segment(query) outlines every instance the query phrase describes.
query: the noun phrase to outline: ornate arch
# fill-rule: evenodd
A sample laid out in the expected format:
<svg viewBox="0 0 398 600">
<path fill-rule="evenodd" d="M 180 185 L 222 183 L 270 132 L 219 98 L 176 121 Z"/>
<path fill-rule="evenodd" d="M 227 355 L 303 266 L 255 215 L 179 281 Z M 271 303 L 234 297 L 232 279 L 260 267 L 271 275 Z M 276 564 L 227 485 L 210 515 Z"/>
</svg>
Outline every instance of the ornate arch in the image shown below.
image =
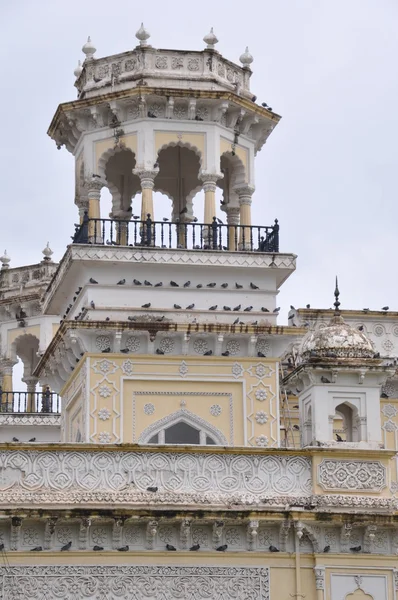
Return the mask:
<svg viewBox="0 0 398 600">
<path fill-rule="evenodd" d="M 105 175 L 106 166 L 110 158 L 121 152 L 131 152 L 136 159 L 136 153 L 130 148 L 126 146 L 122 145 L 112 146 L 103 152 L 99 158 L 97 163 L 97 167 L 99 172 L 96 174 L 100 175 L 101 179 L 105 181 L 106 179 L 106 173 Z"/>
<path fill-rule="evenodd" d="M 226 151 L 221 154 L 220 159 L 220 166 L 222 157 L 226 157 L 231 163 L 233 167 L 234 175 L 234 180 L 233 185 L 243 185 L 248 183 L 246 175 L 246 169 L 241 159 L 237 155 L 232 153 L 232 151 Z"/>
<path fill-rule="evenodd" d="M 142 432 L 138 440 L 138 443 L 143 444 L 148 443 L 148 440 L 161 430 L 171 426 L 181 421 L 196 428 L 203 430 L 216 441 L 217 445 L 228 446 L 228 442 L 225 436 L 220 430 L 209 423 L 205 420 L 190 411 L 186 409 L 181 409 L 153 423 Z"/>
<path fill-rule="evenodd" d="M 188 142 L 179 141 L 177 142 L 171 141 L 164 144 L 158 149 L 157 154 L 157 159 L 161 151 L 165 150 L 169 147 L 183 147 L 193 151 L 198 157 L 200 165 L 200 169 L 203 169 L 203 155 L 200 149 L 196 146 Z"/>
</svg>

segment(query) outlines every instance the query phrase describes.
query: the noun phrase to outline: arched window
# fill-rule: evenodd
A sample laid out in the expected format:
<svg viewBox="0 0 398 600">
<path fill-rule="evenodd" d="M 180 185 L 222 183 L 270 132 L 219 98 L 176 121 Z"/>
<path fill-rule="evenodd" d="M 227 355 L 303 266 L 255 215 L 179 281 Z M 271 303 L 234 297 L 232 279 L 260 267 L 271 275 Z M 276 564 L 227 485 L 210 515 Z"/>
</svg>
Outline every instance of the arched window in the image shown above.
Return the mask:
<svg viewBox="0 0 398 600">
<path fill-rule="evenodd" d="M 158 421 L 148 427 L 141 435 L 139 439 L 139 443 L 155 444 L 172 444 L 195 445 L 229 445 L 223 433 L 203 419 L 186 410 L 182 410 Z"/>
<path fill-rule="evenodd" d="M 335 439 L 338 435 L 344 441 L 351 442 L 355 442 L 359 441 L 358 435 L 357 418 L 357 411 L 353 409 L 348 403 L 343 403 L 336 406 L 335 415 L 333 422 L 333 432 Z"/>
</svg>

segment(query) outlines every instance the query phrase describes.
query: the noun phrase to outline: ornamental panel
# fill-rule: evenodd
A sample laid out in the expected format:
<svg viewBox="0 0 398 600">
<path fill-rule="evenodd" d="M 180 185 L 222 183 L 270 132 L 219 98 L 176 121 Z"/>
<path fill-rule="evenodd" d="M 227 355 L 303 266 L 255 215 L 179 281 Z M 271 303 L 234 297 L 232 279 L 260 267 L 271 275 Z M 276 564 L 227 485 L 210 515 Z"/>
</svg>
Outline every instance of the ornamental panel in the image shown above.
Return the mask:
<svg viewBox="0 0 398 600">
<path fill-rule="evenodd" d="M 378 461 L 340 460 L 324 459 L 318 467 L 318 484 L 325 490 L 369 491 L 379 491 L 386 486 L 386 468 Z"/>
<path fill-rule="evenodd" d="M 66 566 L 37 566 L 1 567 L 2 585 L 0 596 L 4 600 L 13 600 L 17 598 L 30 598 L 30 600 L 41 600 L 45 597 L 61 600 L 115 600 L 123 598 L 136 598 L 142 600 L 181 600 L 181 598 L 201 598 L 201 600 L 224 600 L 229 597 L 238 600 L 269 600 L 269 569 L 257 567 L 172 566 Z"/>
</svg>

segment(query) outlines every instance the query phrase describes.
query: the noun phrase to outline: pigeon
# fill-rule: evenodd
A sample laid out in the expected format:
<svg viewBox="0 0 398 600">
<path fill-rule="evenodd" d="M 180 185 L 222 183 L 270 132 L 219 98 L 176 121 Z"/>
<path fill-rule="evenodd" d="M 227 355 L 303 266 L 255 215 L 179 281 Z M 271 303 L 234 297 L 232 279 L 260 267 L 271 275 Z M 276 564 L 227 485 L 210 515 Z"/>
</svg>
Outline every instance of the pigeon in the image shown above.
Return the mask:
<svg viewBox="0 0 398 600">
<path fill-rule="evenodd" d="M 103 350 L 102 349 L 102 353 L 109 353 L 111 352 L 111 348 L 109 347 L 107 348 Z"/>
<path fill-rule="evenodd" d="M 164 351 L 159 348 L 156 349 L 156 354 L 160 355 L 164 355 Z"/>
<path fill-rule="evenodd" d="M 126 279 L 122 279 L 118 281 L 117 284 L 118 285 L 124 285 L 126 283 Z"/>
<path fill-rule="evenodd" d="M 69 542 L 63 546 L 61 547 L 61 551 L 67 551 L 71 548 L 72 544 L 72 541 Z"/>
<path fill-rule="evenodd" d="M 94 301 L 91 301 L 90 304 L 91 308 L 94 309 L 95 309 L 95 305 Z"/>
<path fill-rule="evenodd" d="M 261 352 L 257 352 L 257 356 L 260 357 L 265 358 L 265 354 Z"/>
<path fill-rule="evenodd" d="M 184 283 L 183 287 L 186 288 L 190 286 L 191 285 L 191 281 L 186 281 L 188 282 Z"/>
<path fill-rule="evenodd" d="M 222 220 L 221 219 L 217 217 L 217 222 L 222 225 L 224 224 Z"/>
<path fill-rule="evenodd" d="M 258 290 L 259 288 L 258 286 L 251 282 L 250 283 L 250 288 L 254 290 Z"/>
<path fill-rule="evenodd" d="M 216 285 L 216 283 L 214 282 L 207 284 L 207 287 L 212 288 L 214 288 Z"/>
<path fill-rule="evenodd" d="M 239 316 L 238 318 L 234 320 L 233 325 L 237 325 L 239 322 Z"/>
<path fill-rule="evenodd" d="M 34 437 L 28 440 L 30 442 L 35 442 L 36 441 L 36 437 Z"/>
<path fill-rule="evenodd" d="M 278 307 L 274 309 L 273 312 L 274 313 L 278 313 L 280 311 L 280 307 Z"/>
<path fill-rule="evenodd" d="M 362 311 L 366 313 L 369 312 L 370 309 L 368 308 L 363 308 Z"/>
<path fill-rule="evenodd" d="M 209 310 L 216 310 L 218 305 L 213 305 L 215 306 L 210 307 Z"/>
<path fill-rule="evenodd" d="M 225 283 L 221 284 L 221 287 L 225 289 L 228 287 L 228 283 Z"/>
<path fill-rule="evenodd" d="M 389 306 L 383 306 L 381 310 L 385 312 L 387 312 L 389 310 Z"/>
<path fill-rule="evenodd" d="M 223 356 L 228 357 L 230 354 L 231 353 L 227 350 L 224 352 L 220 354 Z"/>
<path fill-rule="evenodd" d="M 105 548 L 97 545 L 96 544 L 93 548 L 93 551 L 103 551 L 104 549 Z"/>
<path fill-rule="evenodd" d="M 171 281 L 170 280 L 170 285 L 173 287 L 179 287 L 179 284 L 175 283 L 177 282 Z"/>
<path fill-rule="evenodd" d="M 380 352 L 376 352 L 374 355 L 374 358 L 380 358 Z"/>
<path fill-rule="evenodd" d="M 19 442 L 19 439 L 15 437 L 13 437 L 12 440 L 14 442 Z"/>
<path fill-rule="evenodd" d="M 384 392 L 381 393 L 381 398 L 385 399 L 389 397 L 388 394 L 387 394 Z"/>
<path fill-rule="evenodd" d="M 324 553 L 328 553 L 330 550 L 330 545 L 326 545 L 323 550 Z"/>
<path fill-rule="evenodd" d="M 343 440 L 343 439 L 340 435 L 336 433 L 336 438 L 337 442 L 342 442 Z"/>
<path fill-rule="evenodd" d="M 241 309 L 241 305 L 239 305 L 235 307 L 234 306 L 233 311 L 240 311 Z"/>
<path fill-rule="evenodd" d="M 152 286 L 152 283 L 146 280 L 144 280 L 144 285 L 147 286 Z"/>
<path fill-rule="evenodd" d="M 245 308 L 244 311 L 245 312 L 250 312 L 253 308 L 253 306 L 249 306 Z"/>
<path fill-rule="evenodd" d="M 110 321 L 110 317 L 106 317 L 105 321 L 109 322 Z"/>
<path fill-rule="evenodd" d="M 231 311 L 231 307 L 227 306 L 224 305 L 223 308 L 224 311 Z"/>
<path fill-rule="evenodd" d="M 130 353 L 129 352 L 129 349 L 127 348 L 123 348 L 125 349 L 121 349 L 120 352 L 126 354 Z"/>
<path fill-rule="evenodd" d="M 362 325 L 361 324 L 358 328 L 359 331 L 364 331 L 364 326 Z"/>
<path fill-rule="evenodd" d="M 210 356 L 214 353 L 213 352 L 212 350 L 210 350 L 206 351 L 203 355 L 204 356 Z"/>
<path fill-rule="evenodd" d="M 199 289 L 203 287 L 203 284 L 197 284 L 196 288 L 197 287 Z"/>
<path fill-rule="evenodd" d="M 311 308 L 309 303 L 308 305 L 307 303 L 306 308 L 309 309 Z"/>
<path fill-rule="evenodd" d="M 191 551 L 198 551 L 200 548 L 200 544 L 196 544 L 194 545 L 188 549 Z"/>
<path fill-rule="evenodd" d="M 293 409 L 299 409 L 299 404 L 298 406 L 297 404 L 293 406 Z M 287 392 L 285 393 L 290 393 L 288 392 Z"/>
<path fill-rule="evenodd" d="M 203 121 L 204 119 L 198 115 L 195 115 L 195 120 L 198 121 Z"/>
<path fill-rule="evenodd" d="M 133 280 L 134 285 L 138 285 L 136 286 L 140 285 L 138 286 L 142 285 L 142 282 L 138 281 L 140 280 L 134 279 Z"/>
<path fill-rule="evenodd" d="M 186 214 L 188 211 L 188 207 L 184 207 L 180 212 L 179 214 L 181 215 L 182 214 Z"/>
<path fill-rule="evenodd" d="M 279 552 L 279 550 L 276 546 L 270 545 L 269 547 L 269 551 L 273 553 Z"/>
<path fill-rule="evenodd" d="M 117 547 L 117 551 L 121 552 L 125 552 L 129 551 L 129 545 L 125 545 L 125 546 L 118 548 Z"/>
<path fill-rule="evenodd" d="M 361 550 L 361 545 L 353 547 L 351 547 L 350 550 L 351 551 L 355 553 L 359 553 Z"/>
<path fill-rule="evenodd" d="M 261 307 L 261 311 L 264 312 L 269 312 L 269 309 L 265 307 Z"/>
<path fill-rule="evenodd" d="M 128 320 L 131 321 L 136 321 L 137 317 L 133 316 L 128 316 Z"/>
<path fill-rule="evenodd" d="M 175 304 L 173 305 L 175 309 L 181 309 L 181 306 L 177 304 Z"/>
<path fill-rule="evenodd" d="M 235 285 L 236 289 L 242 289 L 243 287 L 243 285 L 241 285 L 235 282 Z"/>
<path fill-rule="evenodd" d="M 161 315 L 163 316 L 156 318 L 156 322 L 160 322 L 164 320 L 165 319 L 165 315 Z"/>
<path fill-rule="evenodd" d="M 148 111 L 147 116 L 150 118 L 157 118 L 157 115 L 151 111 Z"/>
<path fill-rule="evenodd" d="M 142 304 L 142 308 L 147 308 L 151 307 L 151 303 L 147 303 L 143 305 Z"/>
<path fill-rule="evenodd" d="M 325 354 L 326 357 L 331 358 L 338 358 L 337 354 L 333 352 L 327 351 Z"/>
<path fill-rule="evenodd" d="M 293 425 L 293 429 L 297 431 L 301 429 L 300 428 L 299 425 L 295 425 L 297 424 Z"/>
<path fill-rule="evenodd" d="M 154 287 L 162 287 L 163 285 L 163 283 L 161 282 L 157 282 L 159 283 L 156 283 Z"/>
<path fill-rule="evenodd" d="M 321 382 L 326 384 L 330 384 L 331 382 L 330 380 L 323 376 L 321 376 Z"/>
<path fill-rule="evenodd" d="M 150 486 L 146 488 L 146 491 L 154 493 L 158 491 L 158 487 L 154 486 Z"/>
<path fill-rule="evenodd" d="M 43 550 L 42 546 L 37 546 L 33 548 L 29 551 L 34 552 L 39 552 Z"/>
<path fill-rule="evenodd" d="M 163 218 L 164 223 L 165 222 L 169 221 L 169 219 L 164 217 Z"/>
<path fill-rule="evenodd" d="M 173 545 L 169 544 L 166 544 L 166 550 L 169 551 L 176 551 L 176 549 Z"/>
<path fill-rule="evenodd" d="M 1 543 L 0 546 L 0 551 L 3 551 L 5 546 L 4 543 Z"/>
<path fill-rule="evenodd" d="M 223 552 L 227 550 L 228 546 L 229 545 L 226 544 L 222 545 L 216 548 L 216 551 Z"/>
<path fill-rule="evenodd" d="M 194 309 L 195 305 L 194 303 L 191 304 L 186 307 L 186 310 L 190 310 Z"/>
<path fill-rule="evenodd" d="M 290 305 L 290 310 L 296 310 L 294 306 L 292 305 Z"/>
<path fill-rule="evenodd" d="M 98 283 L 95 279 L 91 278 L 90 277 L 89 282 L 92 284 L 98 284 Z"/>
</svg>

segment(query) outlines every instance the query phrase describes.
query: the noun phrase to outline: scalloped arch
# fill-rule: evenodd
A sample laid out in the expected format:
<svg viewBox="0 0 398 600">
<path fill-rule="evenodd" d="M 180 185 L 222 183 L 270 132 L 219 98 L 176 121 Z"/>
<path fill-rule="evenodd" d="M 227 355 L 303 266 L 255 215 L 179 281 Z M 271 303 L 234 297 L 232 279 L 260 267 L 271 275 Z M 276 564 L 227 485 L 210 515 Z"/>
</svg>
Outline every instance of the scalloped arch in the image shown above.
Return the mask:
<svg viewBox="0 0 398 600">
<path fill-rule="evenodd" d="M 150 438 L 161 430 L 182 421 L 183 422 L 196 428 L 198 427 L 203 430 L 209 435 L 215 439 L 217 445 L 228 446 L 228 442 L 225 436 L 220 430 L 192 412 L 185 409 L 181 409 L 155 422 L 146 428 L 139 437 L 138 443 L 144 444 L 147 443 Z"/>
<path fill-rule="evenodd" d="M 100 177 L 106 182 L 106 176 L 105 172 L 107 163 L 110 158 L 115 155 L 122 152 L 131 152 L 136 159 L 136 153 L 132 149 L 122 145 L 123 146 L 110 147 L 102 153 L 98 160 L 97 164 Z"/>
<path fill-rule="evenodd" d="M 171 141 L 162 145 L 157 152 L 157 157 L 158 157 L 161 151 L 165 150 L 169 147 L 183 147 L 193 151 L 198 157 L 200 163 L 200 167 L 203 168 L 203 157 L 202 153 L 198 147 L 188 142 L 184 142 L 180 141 L 177 142 Z"/>
<path fill-rule="evenodd" d="M 234 185 L 239 185 L 248 183 L 246 175 L 246 169 L 242 161 L 236 154 L 234 156 L 231 151 L 226 151 L 220 155 L 220 164 L 222 157 L 226 157 L 231 163 L 233 167 L 234 175 Z"/>
</svg>

